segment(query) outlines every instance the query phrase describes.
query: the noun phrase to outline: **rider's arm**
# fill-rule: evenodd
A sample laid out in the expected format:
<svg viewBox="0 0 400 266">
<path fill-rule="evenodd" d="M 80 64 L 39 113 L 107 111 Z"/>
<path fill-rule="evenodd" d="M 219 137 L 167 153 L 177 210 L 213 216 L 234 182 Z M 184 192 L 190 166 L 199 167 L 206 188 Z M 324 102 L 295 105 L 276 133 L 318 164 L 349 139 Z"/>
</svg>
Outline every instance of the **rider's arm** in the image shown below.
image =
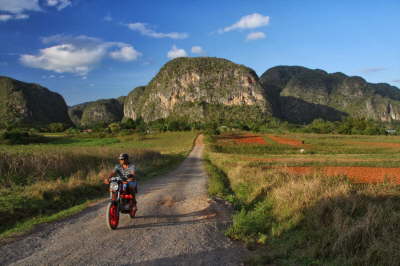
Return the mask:
<svg viewBox="0 0 400 266">
<path fill-rule="evenodd" d="M 131 175 L 136 176 L 136 168 L 133 164 L 130 168 L 132 168 L 130 170 L 130 174 L 133 174 Z"/>
<path fill-rule="evenodd" d="M 113 170 L 104 181 L 104 183 L 108 184 L 110 181 L 111 177 L 118 175 L 117 169 L 117 165 Z"/>
</svg>

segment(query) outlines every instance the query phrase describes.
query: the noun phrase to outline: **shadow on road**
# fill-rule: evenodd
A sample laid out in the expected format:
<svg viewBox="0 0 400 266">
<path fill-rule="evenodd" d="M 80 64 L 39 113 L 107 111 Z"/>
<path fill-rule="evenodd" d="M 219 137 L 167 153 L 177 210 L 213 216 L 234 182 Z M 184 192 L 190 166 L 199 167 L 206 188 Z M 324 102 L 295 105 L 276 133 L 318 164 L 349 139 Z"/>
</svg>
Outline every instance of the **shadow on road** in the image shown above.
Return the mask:
<svg viewBox="0 0 400 266">
<path fill-rule="evenodd" d="M 119 227 L 117 230 L 137 229 L 142 228 L 148 228 L 168 226 L 172 226 L 190 224 L 197 224 L 204 223 L 213 222 L 217 221 L 219 225 L 223 225 L 223 228 L 226 228 L 230 222 L 229 218 L 225 220 L 218 216 L 218 222 L 216 218 L 218 214 L 213 206 L 209 206 L 203 210 L 199 211 L 192 212 L 184 214 L 177 214 L 167 215 L 163 214 L 159 215 L 152 215 L 138 216 L 133 220 L 134 224 Z"/>
</svg>

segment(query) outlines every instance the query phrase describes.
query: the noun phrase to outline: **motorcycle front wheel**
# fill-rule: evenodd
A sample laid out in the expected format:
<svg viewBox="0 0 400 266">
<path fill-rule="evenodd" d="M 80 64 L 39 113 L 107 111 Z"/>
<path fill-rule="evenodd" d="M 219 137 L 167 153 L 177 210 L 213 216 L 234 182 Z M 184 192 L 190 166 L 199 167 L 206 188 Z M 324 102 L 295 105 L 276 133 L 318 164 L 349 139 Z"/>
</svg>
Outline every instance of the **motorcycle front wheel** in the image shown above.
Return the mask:
<svg viewBox="0 0 400 266">
<path fill-rule="evenodd" d="M 119 220 L 119 213 L 118 206 L 116 203 L 110 202 L 107 207 L 106 220 L 106 222 L 108 226 L 111 230 L 115 230 L 118 226 Z"/>
</svg>

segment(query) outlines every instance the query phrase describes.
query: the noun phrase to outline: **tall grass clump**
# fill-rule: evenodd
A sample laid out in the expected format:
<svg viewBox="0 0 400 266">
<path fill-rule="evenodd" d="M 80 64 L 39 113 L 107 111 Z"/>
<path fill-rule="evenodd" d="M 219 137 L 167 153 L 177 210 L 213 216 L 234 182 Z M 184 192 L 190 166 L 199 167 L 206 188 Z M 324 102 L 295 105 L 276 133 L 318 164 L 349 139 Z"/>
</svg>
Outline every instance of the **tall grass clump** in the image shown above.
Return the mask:
<svg viewBox="0 0 400 266">
<path fill-rule="evenodd" d="M 328 177 L 319 173 L 305 176 L 289 174 L 283 169 L 266 169 L 247 162 L 235 161 L 223 154 L 208 151 L 209 158 L 214 165 L 226 174 L 234 196 L 241 204 L 240 208 L 233 217 L 233 224 L 225 233 L 232 238 L 244 241 L 253 247 L 260 245 L 257 250 L 258 256 L 249 261 L 250 264 L 264 265 L 270 263 L 278 265 L 397 265 L 400 260 L 398 249 L 400 245 L 400 186 L 392 183 L 374 184 L 353 184 L 344 176 Z"/>
<path fill-rule="evenodd" d="M 115 158 L 120 153 L 124 152 L 129 153 L 131 160 L 138 167 L 138 180 L 141 181 L 146 178 L 160 173 L 164 169 L 171 168 L 183 159 L 183 155 L 163 155 L 156 151 L 105 147 L 78 147 L 68 148 L 64 147 L 63 149 L 51 148 L 40 150 L 22 152 L 21 150 L 15 151 L 0 152 L 0 232 L 7 230 L 29 218 L 46 215 L 50 215 L 85 202 L 105 195 L 107 188 L 102 182 L 103 178 L 107 177 L 117 162 Z"/>
<path fill-rule="evenodd" d="M 91 171 L 110 167 L 116 163 L 116 156 L 123 151 L 129 153 L 133 162 L 141 164 L 142 162 L 153 161 L 161 157 L 160 153 L 154 151 L 138 150 L 132 149 L 130 150 L 104 147 L 102 148 L 74 147 L 76 148 L 57 148 L 38 150 L 27 150 L 5 151 L 0 151 L 0 186 L 23 185 L 28 185 L 40 181 L 47 181 L 66 178 L 79 171 L 83 176 Z"/>
<path fill-rule="evenodd" d="M 210 160 L 206 159 L 205 162 L 205 166 L 209 174 L 208 185 L 208 193 L 210 196 L 224 198 L 232 194 L 232 191 L 229 184 L 229 180 L 226 175 L 223 171 L 212 164 Z"/>
</svg>

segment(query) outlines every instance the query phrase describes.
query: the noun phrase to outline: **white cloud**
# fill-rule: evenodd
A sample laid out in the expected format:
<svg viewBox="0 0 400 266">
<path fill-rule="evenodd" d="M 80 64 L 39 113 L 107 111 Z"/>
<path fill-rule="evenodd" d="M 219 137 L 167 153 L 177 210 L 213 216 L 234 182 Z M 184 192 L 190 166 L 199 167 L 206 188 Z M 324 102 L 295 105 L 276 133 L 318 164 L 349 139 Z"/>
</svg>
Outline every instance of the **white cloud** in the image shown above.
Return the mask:
<svg viewBox="0 0 400 266">
<path fill-rule="evenodd" d="M 246 40 L 250 41 L 251 40 L 257 40 L 266 38 L 266 37 L 265 33 L 261 32 L 251 32 L 253 33 L 249 33 L 246 38 Z"/>
<path fill-rule="evenodd" d="M 30 16 L 25 12 L 38 12 L 43 11 L 39 3 L 39 0 L 0 0 L 0 11 L 7 13 L 5 14 L 0 14 L 0 21 L 5 21 L 17 19 L 26 19 Z M 57 8 L 57 10 L 61 10 L 71 5 L 73 0 L 41 0 L 42 6 L 46 5 Z"/>
<path fill-rule="evenodd" d="M 0 17 L 0 21 L 7 21 L 13 18 L 13 15 L 7 14 L 1 14 Z"/>
<path fill-rule="evenodd" d="M 125 47 L 121 47 L 119 50 L 111 52 L 110 55 L 113 58 L 117 60 L 126 61 L 132 61 L 137 59 L 141 54 L 141 53 L 136 50 L 131 46 L 123 46 Z"/>
<path fill-rule="evenodd" d="M 186 57 L 187 55 L 186 51 L 183 49 L 181 49 L 177 48 L 174 44 L 170 51 L 168 51 L 167 56 L 168 58 L 173 59 L 179 57 Z"/>
<path fill-rule="evenodd" d="M 71 5 L 72 3 L 72 1 L 70 0 L 47 0 L 47 5 L 50 6 L 55 7 L 58 9 L 56 10 L 61 10 Z"/>
<path fill-rule="evenodd" d="M 44 44 L 55 43 L 55 45 L 40 50 L 37 55 L 25 54 L 20 56 L 20 62 L 29 67 L 43 69 L 60 73 L 72 73 L 83 76 L 87 75 L 90 71 L 108 55 L 110 50 L 116 48 L 120 49 L 110 53 L 111 57 L 118 60 L 129 61 L 134 60 L 141 54 L 131 46 L 125 43 L 115 42 L 104 42 L 99 39 L 82 35 L 77 37 L 62 35 L 55 35 L 41 39 Z"/>
<path fill-rule="evenodd" d="M 102 19 L 105 21 L 110 22 L 114 19 L 110 16 L 112 15 L 107 14 L 109 15 L 107 15 Z"/>
<path fill-rule="evenodd" d="M 25 19 L 29 18 L 29 15 L 25 14 L 1 14 L 0 17 L 0 21 L 4 21 L 4 22 L 9 20 L 12 19 L 16 19 L 18 20 Z"/>
<path fill-rule="evenodd" d="M 239 21 L 230 26 L 226 27 L 221 30 L 219 30 L 219 33 L 229 32 L 229 31 L 245 29 L 252 29 L 268 25 L 270 20 L 270 16 L 264 16 L 258 13 L 254 13 L 254 14 L 247 15 L 242 17 Z"/>
<path fill-rule="evenodd" d="M 140 33 L 143 35 L 155 38 L 163 38 L 180 39 L 184 39 L 190 36 L 186 33 L 180 33 L 176 32 L 164 33 L 157 32 L 152 29 L 148 27 L 146 23 L 142 23 L 138 22 L 136 23 L 131 23 L 127 24 L 127 27 L 132 30 Z"/>
<path fill-rule="evenodd" d="M 24 65 L 34 68 L 37 68 L 54 71 L 59 73 L 63 73 L 67 72 L 74 73 L 81 75 L 84 75 L 88 73 L 92 65 L 96 64 L 103 57 L 105 52 L 103 48 L 99 47 L 93 50 L 77 47 L 71 44 L 63 44 L 50 47 L 49 48 L 41 49 L 38 55 L 28 55 L 30 54 L 21 55 L 20 60 Z"/>
<path fill-rule="evenodd" d="M 17 19 L 17 20 L 30 18 L 28 17 L 30 16 L 26 14 L 23 12 L 30 11 L 41 11 L 38 0 L 0 0 L 0 11 L 6 12 L 8 14 L 0 14 L 0 21 L 5 22 L 5 21 Z"/>
<path fill-rule="evenodd" d="M 14 14 L 20 14 L 26 11 L 41 11 L 38 0 L 0 0 L 0 10 L 8 12 Z"/>
<path fill-rule="evenodd" d="M 204 54 L 205 52 L 201 46 L 194 46 L 191 48 L 191 52 L 194 54 Z"/>
<path fill-rule="evenodd" d="M 13 17 L 16 19 L 28 19 L 29 17 L 29 15 L 25 14 L 17 14 Z"/>
</svg>

